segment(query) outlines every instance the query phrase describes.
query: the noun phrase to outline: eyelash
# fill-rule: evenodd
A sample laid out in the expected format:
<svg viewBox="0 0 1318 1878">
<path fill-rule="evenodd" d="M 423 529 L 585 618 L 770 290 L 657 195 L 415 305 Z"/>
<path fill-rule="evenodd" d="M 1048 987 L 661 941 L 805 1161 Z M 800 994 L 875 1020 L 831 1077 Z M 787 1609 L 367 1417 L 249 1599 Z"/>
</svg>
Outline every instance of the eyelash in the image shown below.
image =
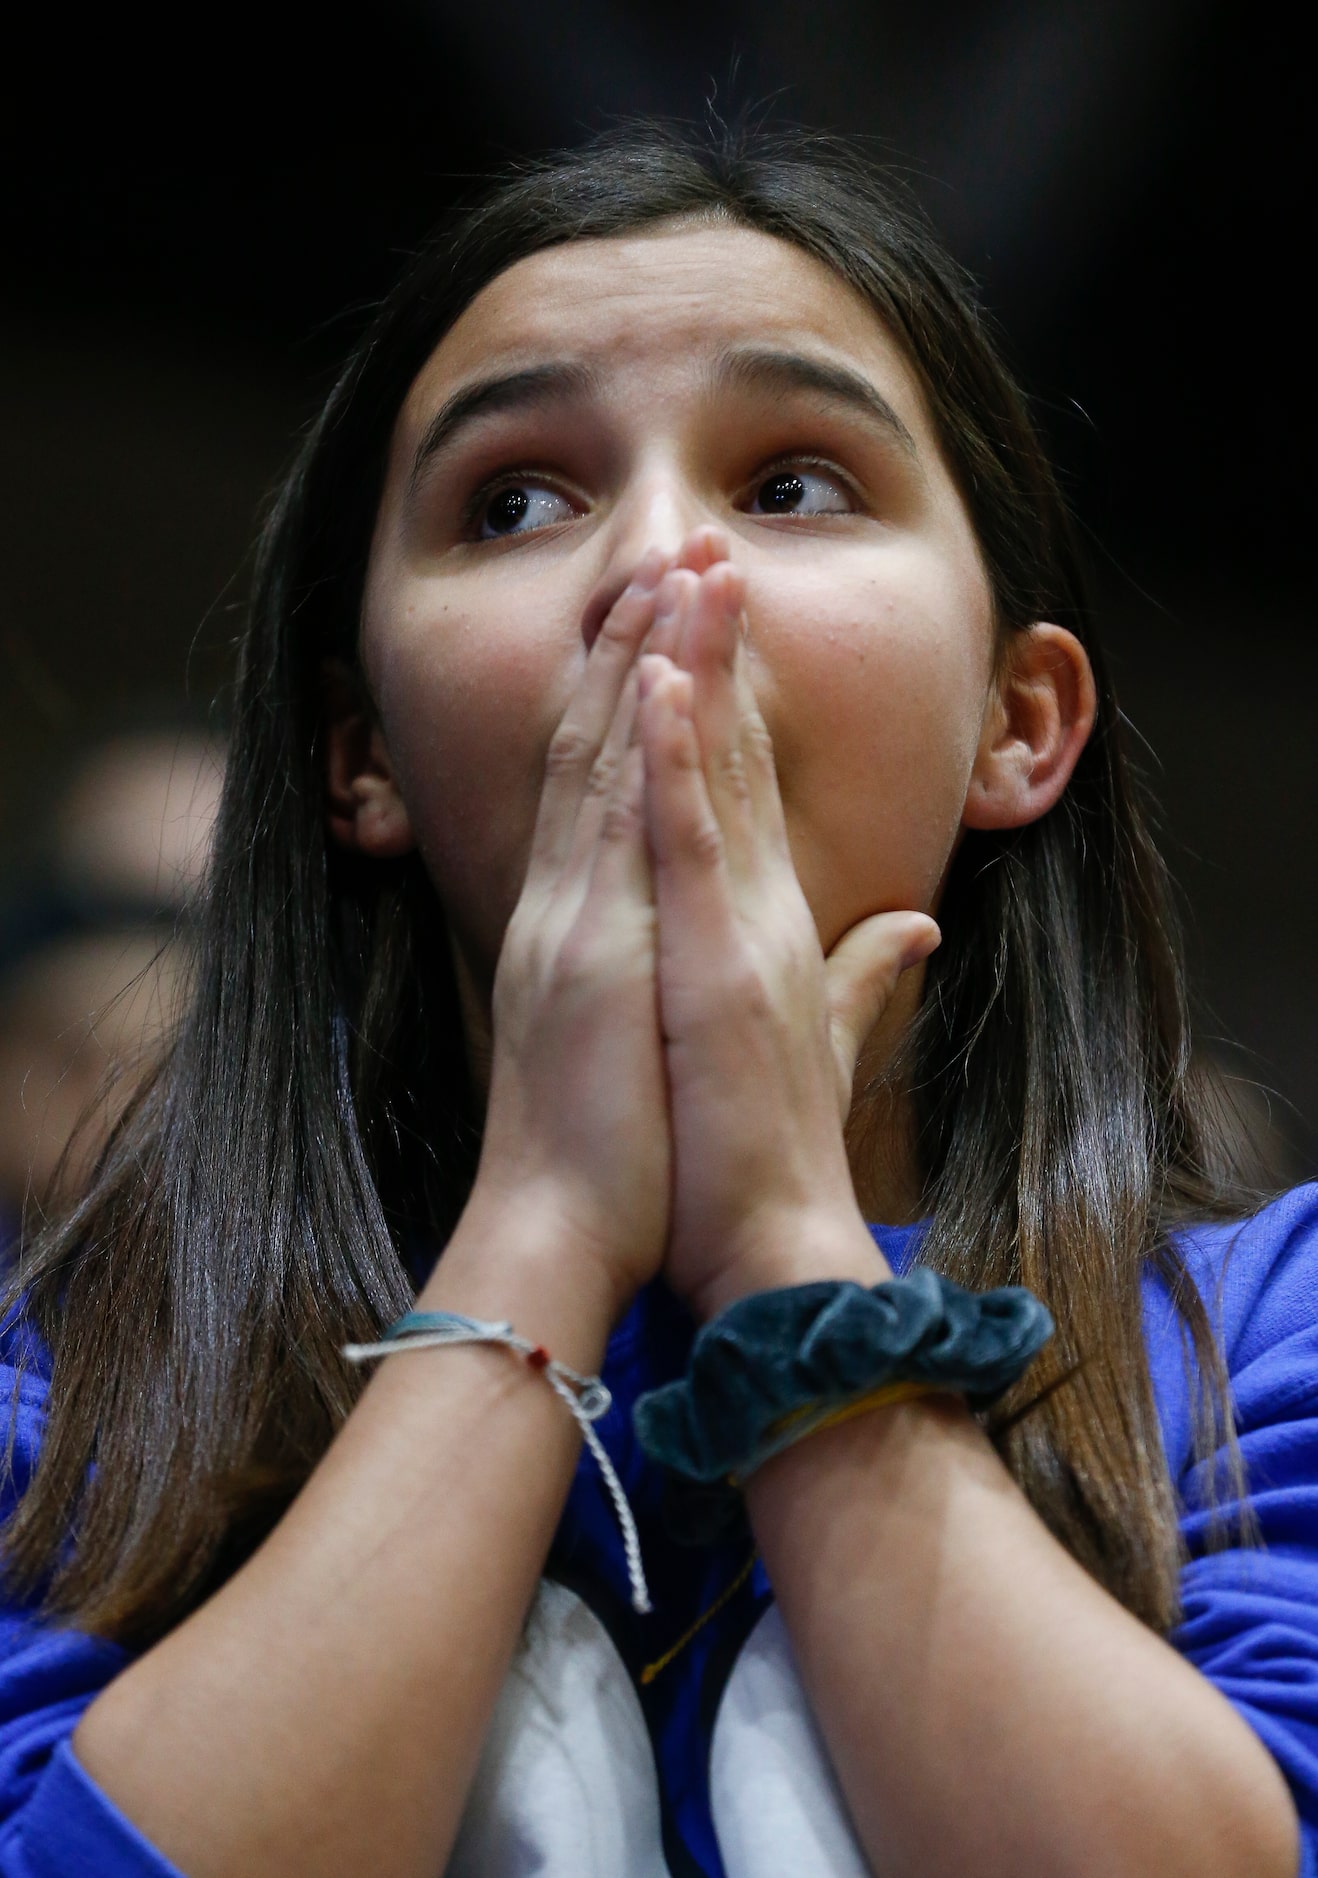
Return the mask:
<svg viewBox="0 0 1318 1878">
<path fill-rule="evenodd" d="M 533 484 L 561 492 L 553 476 L 545 472 L 527 467 L 516 470 L 505 470 L 481 485 L 463 505 L 460 516 L 460 531 L 464 539 L 479 540 L 478 530 L 482 513 L 497 496 L 505 491 Z"/>
<path fill-rule="evenodd" d="M 835 482 L 847 499 L 859 507 L 863 506 L 859 490 L 853 480 L 838 465 L 828 458 L 797 453 L 772 461 L 756 471 L 755 475 L 745 487 L 748 492 L 753 492 L 775 477 L 795 471 L 804 471 L 808 474 L 819 475 Z"/>
<path fill-rule="evenodd" d="M 498 495 L 508 490 L 534 484 L 561 494 L 565 500 L 573 500 L 561 488 L 552 474 L 529 466 L 514 470 L 505 470 L 482 485 L 465 503 L 461 512 L 460 527 L 465 540 L 481 541 L 478 531 L 482 514 Z M 824 476 L 836 483 L 848 500 L 861 506 L 861 499 L 854 481 L 829 459 L 797 452 L 774 460 L 761 467 L 743 488 L 743 494 L 748 496 L 775 477 L 796 470 Z"/>
</svg>

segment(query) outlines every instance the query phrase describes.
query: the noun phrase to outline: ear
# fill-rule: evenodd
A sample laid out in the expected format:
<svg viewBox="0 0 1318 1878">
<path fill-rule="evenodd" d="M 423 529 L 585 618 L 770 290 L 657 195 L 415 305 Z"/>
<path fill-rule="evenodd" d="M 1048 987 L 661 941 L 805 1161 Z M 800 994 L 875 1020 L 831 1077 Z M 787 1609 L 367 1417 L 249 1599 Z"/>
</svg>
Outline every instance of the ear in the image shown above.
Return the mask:
<svg viewBox="0 0 1318 1878">
<path fill-rule="evenodd" d="M 962 815 L 963 827 L 984 829 L 1020 827 L 1041 817 L 1061 797 L 1094 724 L 1097 696 L 1089 658 L 1079 640 L 1068 630 L 1049 623 L 1039 623 L 1010 635 L 987 702 L 978 751 Z"/>
<path fill-rule="evenodd" d="M 371 858 L 394 858 L 410 852 L 416 843 L 377 716 L 359 678 L 338 660 L 322 667 L 322 695 L 326 776 L 327 821 L 331 839 L 346 849 Z"/>
</svg>

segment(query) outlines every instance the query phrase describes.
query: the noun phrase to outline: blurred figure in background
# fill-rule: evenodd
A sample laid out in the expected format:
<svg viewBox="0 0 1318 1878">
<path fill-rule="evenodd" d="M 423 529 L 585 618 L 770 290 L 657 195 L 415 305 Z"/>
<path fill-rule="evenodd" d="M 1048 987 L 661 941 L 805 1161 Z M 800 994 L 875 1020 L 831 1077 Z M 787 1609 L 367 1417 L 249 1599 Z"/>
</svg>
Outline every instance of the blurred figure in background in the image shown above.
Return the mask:
<svg viewBox="0 0 1318 1878">
<path fill-rule="evenodd" d="M 39 882 L 20 883 L 0 907 L 0 1251 L 11 1247 L 26 1221 L 34 1223 L 85 1174 L 117 1116 L 169 1031 L 185 973 L 188 912 L 204 875 L 222 770 L 214 745 L 192 732 L 121 736 L 98 745 L 79 762 L 57 799 L 49 840 L 50 872 Z"/>
</svg>

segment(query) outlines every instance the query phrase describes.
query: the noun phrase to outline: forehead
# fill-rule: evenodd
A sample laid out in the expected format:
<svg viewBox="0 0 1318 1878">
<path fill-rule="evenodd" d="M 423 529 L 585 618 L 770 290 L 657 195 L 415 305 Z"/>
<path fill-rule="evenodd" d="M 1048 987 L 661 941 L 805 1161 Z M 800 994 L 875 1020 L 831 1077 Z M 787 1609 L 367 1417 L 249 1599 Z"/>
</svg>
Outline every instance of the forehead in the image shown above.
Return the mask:
<svg viewBox="0 0 1318 1878">
<path fill-rule="evenodd" d="M 475 297 L 443 339 L 415 382 L 404 409 L 418 415 L 462 381 L 497 370 L 514 370 L 544 359 L 578 358 L 608 375 L 636 367 L 682 374 L 748 339 L 860 365 L 900 399 L 907 421 L 924 419 L 923 400 L 909 365 L 865 299 L 823 263 L 786 241 L 748 228 L 716 224 L 674 225 L 614 238 L 569 242 L 523 259 L 498 276 Z"/>
</svg>

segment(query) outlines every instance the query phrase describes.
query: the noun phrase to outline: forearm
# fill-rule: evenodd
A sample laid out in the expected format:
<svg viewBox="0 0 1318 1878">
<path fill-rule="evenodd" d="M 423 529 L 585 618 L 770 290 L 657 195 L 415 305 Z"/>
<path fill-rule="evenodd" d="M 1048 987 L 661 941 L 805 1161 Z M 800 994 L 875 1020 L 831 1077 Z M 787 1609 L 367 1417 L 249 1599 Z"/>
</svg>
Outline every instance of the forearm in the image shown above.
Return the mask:
<svg viewBox="0 0 1318 1878">
<path fill-rule="evenodd" d="M 1294 1877 L 1298 1860 L 1295 1814 L 1279 1771 L 1255 1735 L 1211 1685 L 1098 1587 L 1042 1526 L 970 1416 L 952 1404 L 916 1403 L 885 1409 L 818 1434 L 766 1465 L 749 1483 L 750 1516 L 811 1698 L 875 1878 L 1041 1874 Z"/>
<path fill-rule="evenodd" d="M 86 1713 L 73 1743 L 85 1768 L 153 1843 L 193 1878 L 245 1878 L 266 1871 L 297 1878 L 370 1870 L 384 1878 L 430 1878 L 444 1866 L 490 1715 L 572 1478 L 580 1440 L 571 1417 L 544 1382 L 500 1348 L 403 1353 L 384 1363 L 315 1474 L 269 1540 L 216 1596 L 112 1684 Z M 585 1261 L 576 1263 L 532 1228 L 517 1242 L 489 1243 L 477 1226 L 461 1226 L 419 1305 L 508 1320 L 578 1369 L 598 1368 L 614 1302 Z"/>
</svg>

